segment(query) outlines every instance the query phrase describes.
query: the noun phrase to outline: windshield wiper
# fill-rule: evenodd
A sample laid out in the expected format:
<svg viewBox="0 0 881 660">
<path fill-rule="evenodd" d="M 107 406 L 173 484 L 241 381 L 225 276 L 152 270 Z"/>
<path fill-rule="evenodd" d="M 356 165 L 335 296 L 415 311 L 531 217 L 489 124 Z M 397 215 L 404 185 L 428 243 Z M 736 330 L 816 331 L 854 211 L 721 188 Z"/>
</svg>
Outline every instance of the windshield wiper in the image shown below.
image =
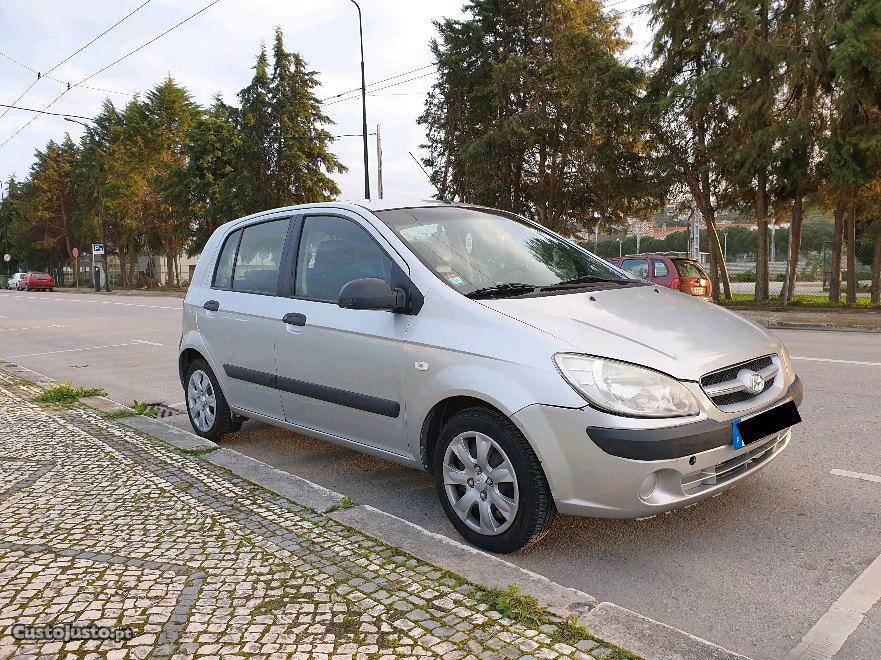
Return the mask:
<svg viewBox="0 0 881 660">
<path fill-rule="evenodd" d="M 560 288 L 564 288 L 580 284 L 597 283 L 607 283 L 624 284 L 632 282 L 632 280 L 617 278 L 605 278 L 597 276 L 587 275 L 579 277 L 561 281 L 555 284 L 542 287 L 541 291 L 554 290 Z"/>
<path fill-rule="evenodd" d="M 538 289 L 537 285 L 521 283 L 503 283 L 477 289 L 465 295 L 469 298 L 475 299 L 504 297 L 514 295 L 520 295 L 533 292 Z"/>
</svg>

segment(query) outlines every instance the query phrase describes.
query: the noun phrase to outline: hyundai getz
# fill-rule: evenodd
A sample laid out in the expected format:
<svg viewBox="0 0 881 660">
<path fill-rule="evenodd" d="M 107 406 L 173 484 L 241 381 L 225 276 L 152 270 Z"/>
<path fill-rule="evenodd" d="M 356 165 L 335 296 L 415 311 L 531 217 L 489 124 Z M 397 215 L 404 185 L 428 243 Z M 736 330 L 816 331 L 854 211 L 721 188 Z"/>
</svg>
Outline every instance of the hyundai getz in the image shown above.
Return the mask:
<svg viewBox="0 0 881 660">
<path fill-rule="evenodd" d="M 232 221 L 218 228 L 205 245 L 184 303 L 179 369 L 191 422 L 198 435 L 215 440 L 240 428 L 245 417 L 273 424 L 432 473 L 440 501 L 453 526 L 471 543 L 491 551 L 511 552 L 537 540 L 549 529 L 557 513 L 610 518 L 643 518 L 689 505 L 724 491 L 765 466 L 790 443 L 803 390 L 783 343 L 762 329 L 728 310 L 633 277 L 531 220 L 490 208 L 437 202 L 397 203 L 382 201 L 352 203 L 332 202 L 273 210 Z"/>
</svg>

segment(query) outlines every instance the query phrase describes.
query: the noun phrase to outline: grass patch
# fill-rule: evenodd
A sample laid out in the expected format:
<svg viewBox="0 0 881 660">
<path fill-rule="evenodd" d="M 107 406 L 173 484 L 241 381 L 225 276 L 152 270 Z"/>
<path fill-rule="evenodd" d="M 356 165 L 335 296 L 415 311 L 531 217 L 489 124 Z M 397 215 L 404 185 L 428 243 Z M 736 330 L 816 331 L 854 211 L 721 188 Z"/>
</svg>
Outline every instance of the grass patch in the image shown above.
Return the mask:
<svg viewBox="0 0 881 660">
<path fill-rule="evenodd" d="M 134 416 L 136 413 L 131 410 L 126 408 L 122 408 L 122 409 L 105 414 L 105 418 L 111 420 L 115 420 L 122 419 Z"/>
<path fill-rule="evenodd" d="M 107 392 L 100 388 L 88 388 L 76 387 L 67 382 L 53 386 L 34 398 L 36 402 L 66 406 L 74 405 L 79 399 L 96 396 L 106 396 Z"/>
<path fill-rule="evenodd" d="M 325 514 L 340 510 L 349 509 L 354 507 L 358 504 L 348 496 L 344 496 L 341 501 L 337 503 L 332 505 L 323 511 Z"/>
<path fill-rule="evenodd" d="M 860 309 L 881 310 L 881 306 L 871 304 L 869 297 L 864 296 L 858 297 L 855 305 L 844 302 L 834 303 L 830 302 L 827 295 L 797 295 L 785 306 L 790 308 L 833 309 Z M 743 293 L 732 294 L 732 300 L 728 302 L 722 301 L 727 305 L 750 306 L 759 308 L 780 307 L 784 305 L 778 296 L 771 296 L 768 301 L 756 301 L 753 294 Z"/>
<path fill-rule="evenodd" d="M 134 399 L 133 406 L 134 414 L 151 418 L 156 418 L 158 413 L 154 410 L 149 408 L 149 404 L 135 400 Z"/>
<path fill-rule="evenodd" d="M 520 593 L 518 585 L 512 584 L 505 590 L 487 588 L 477 585 L 471 595 L 477 602 L 485 604 L 491 609 L 497 611 L 505 617 L 529 627 L 535 627 L 547 624 L 554 624 L 551 620 L 538 605 L 534 597 Z"/>
</svg>

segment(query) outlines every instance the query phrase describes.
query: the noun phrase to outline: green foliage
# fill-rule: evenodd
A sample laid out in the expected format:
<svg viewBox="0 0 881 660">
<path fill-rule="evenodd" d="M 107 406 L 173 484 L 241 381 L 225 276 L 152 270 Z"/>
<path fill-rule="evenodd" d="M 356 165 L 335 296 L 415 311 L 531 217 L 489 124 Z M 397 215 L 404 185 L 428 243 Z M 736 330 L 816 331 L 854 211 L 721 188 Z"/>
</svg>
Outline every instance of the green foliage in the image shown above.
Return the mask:
<svg viewBox="0 0 881 660">
<path fill-rule="evenodd" d="M 123 408 L 118 410 L 105 414 L 105 419 L 115 420 L 128 418 L 133 416 L 137 413 L 127 408 Z"/>
<path fill-rule="evenodd" d="M 157 411 L 149 408 L 149 404 L 135 400 L 134 399 L 132 408 L 135 414 L 138 415 L 152 418 L 156 418 L 157 414 Z"/>
<path fill-rule="evenodd" d="M 79 399 L 96 396 L 106 396 L 107 392 L 100 388 L 88 388 L 76 387 L 68 383 L 64 383 L 53 386 L 37 396 L 34 400 L 40 403 L 46 403 L 64 406 L 69 406 L 75 404 Z"/>
<path fill-rule="evenodd" d="M 603 13 L 598 2 L 564 2 L 471 0 L 464 5 L 466 19 L 437 21 L 438 37 L 431 45 L 439 73 L 419 121 L 426 127 L 429 156 L 425 161 L 439 197 L 464 200 L 529 214 L 551 228 L 568 234 L 587 225 L 621 226 L 626 217 L 646 210 L 658 202 L 662 193 L 647 173 L 646 137 L 635 124 L 634 112 L 643 78 L 638 68 L 623 64 L 620 58 L 626 45 L 615 19 Z"/>
<path fill-rule="evenodd" d="M 488 588 L 481 586 L 476 586 L 470 595 L 477 601 L 484 604 L 508 618 L 528 627 L 536 627 L 553 622 L 537 603 L 534 597 L 527 595 L 521 594 L 517 584 L 510 584 L 506 590 Z"/>
<path fill-rule="evenodd" d="M 57 275 L 70 256 L 71 248 L 106 241 L 118 256 L 124 285 L 138 285 L 137 258 L 142 253 L 165 255 L 172 286 L 177 280 L 175 255 L 184 250 L 197 255 L 215 227 L 247 213 L 290 204 L 327 200 L 340 193 L 330 174 L 346 170 L 329 149 L 334 137 L 324 128 L 330 123 L 313 91 L 319 82 L 300 55 L 285 50 L 280 29 L 276 31 L 271 64 L 264 48 L 258 56 L 253 81 L 239 93 L 241 108 L 229 106 L 218 95 L 210 107 L 203 110 L 170 76 L 120 109 L 107 100 L 77 145 L 67 136 L 59 142 L 51 141 L 38 152 L 26 182 L 9 181 L 7 197 L 0 206 L 0 220 L 9 230 L 9 245 L 3 247 L 15 256 L 13 265 L 49 270 Z M 147 270 L 148 281 L 156 275 Z"/>
</svg>

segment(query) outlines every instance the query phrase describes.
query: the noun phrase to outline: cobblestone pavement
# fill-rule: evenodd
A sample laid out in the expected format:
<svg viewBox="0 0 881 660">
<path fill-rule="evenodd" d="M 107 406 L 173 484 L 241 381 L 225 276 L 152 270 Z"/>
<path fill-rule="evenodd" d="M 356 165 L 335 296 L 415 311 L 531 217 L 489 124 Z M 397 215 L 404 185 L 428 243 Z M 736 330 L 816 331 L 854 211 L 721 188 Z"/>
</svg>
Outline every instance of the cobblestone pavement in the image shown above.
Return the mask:
<svg viewBox="0 0 881 660">
<path fill-rule="evenodd" d="M 467 658 L 512 657 L 572 658 L 633 656 L 594 641 L 560 619 L 543 614 L 529 624 L 507 618 L 483 603 L 472 585 L 295 503 L 260 488 L 202 460 L 134 432 L 84 406 L 54 409 L 32 401 L 39 389 L 0 375 L 0 657 L 124 658 L 167 657 L 263 658 L 267 657 L 356 658 L 417 657 Z M 30 641 L 13 638 L 13 624 L 64 625 L 131 627 L 131 640 Z"/>
</svg>

